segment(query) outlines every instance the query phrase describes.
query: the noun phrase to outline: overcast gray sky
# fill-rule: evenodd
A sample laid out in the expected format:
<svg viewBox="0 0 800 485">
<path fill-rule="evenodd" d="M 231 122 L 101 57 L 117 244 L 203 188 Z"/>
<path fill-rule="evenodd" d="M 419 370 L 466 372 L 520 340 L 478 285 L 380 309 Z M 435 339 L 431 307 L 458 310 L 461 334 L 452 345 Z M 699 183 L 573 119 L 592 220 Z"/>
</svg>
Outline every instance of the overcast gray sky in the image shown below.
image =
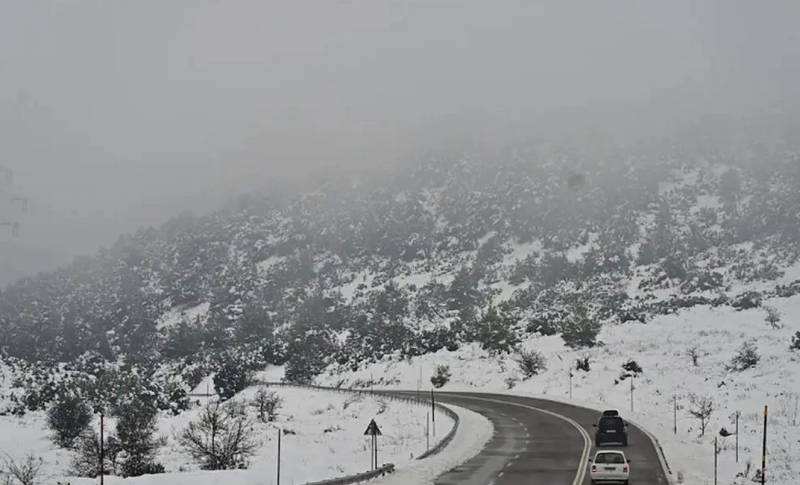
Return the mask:
<svg viewBox="0 0 800 485">
<path fill-rule="evenodd" d="M 205 209 L 219 205 L 225 196 L 330 166 L 383 166 L 454 139 L 524 139 L 528 134 L 567 131 L 574 122 L 607 127 L 609 120 L 687 120 L 704 114 L 788 108 L 800 95 L 800 3 L 794 0 L 746 1 L 649 1 L 319 0 L 135 0 L 0 0 L 0 163 L 17 171 L 16 189 L 31 196 L 34 210 L 19 241 L 0 240 L 0 284 L 12 273 L 30 271 L 112 242 L 117 233 L 160 221 L 186 207 Z"/>
</svg>

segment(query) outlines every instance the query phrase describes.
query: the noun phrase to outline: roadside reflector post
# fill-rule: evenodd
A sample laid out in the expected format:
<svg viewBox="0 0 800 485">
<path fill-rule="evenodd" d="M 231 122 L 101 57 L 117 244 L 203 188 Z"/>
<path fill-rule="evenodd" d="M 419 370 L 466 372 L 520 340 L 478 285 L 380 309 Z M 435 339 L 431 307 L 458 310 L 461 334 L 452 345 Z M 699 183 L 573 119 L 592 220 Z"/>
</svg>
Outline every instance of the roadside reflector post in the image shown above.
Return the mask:
<svg viewBox="0 0 800 485">
<path fill-rule="evenodd" d="M 767 436 L 768 410 L 768 406 L 765 405 L 764 410 L 764 425 L 763 436 L 762 453 L 761 484 L 764 485 L 766 482 L 766 466 L 767 444 Z"/>
<path fill-rule="evenodd" d="M 100 481 L 100 485 L 104 485 L 104 473 L 105 475 L 104 465 L 104 415 L 101 410 L 100 417 L 100 448 L 99 459 Z"/>
<path fill-rule="evenodd" d="M 740 413 L 738 410 L 735 415 L 735 460 L 737 464 L 739 461 L 739 423 Z"/>
<path fill-rule="evenodd" d="M 633 374 L 631 374 L 630 381 L 630 405 L 631 413 L 635 412 L 634 411 L 634 388 L 635 390 L 634 382 L 634 378 Z"/>
<path fill-rule="evenodd" d="M 717 485 L 718 481 L 718 439 L 715 435 L 714 444 L 714 485 Z"/>
<path fill-rule="evenodd" d="M 430 412 L 426 413 L 426 451 L 430 450 Z"/>
<path fill-rule="evenodd" d="M 435 390 L 431 389 L 431 417 L 432 429 L 432 433 L 434 437 L 436 436 L 435 415 L 436 408 L 435 407 L 435 402 L 434 391 Z"/>
<path fill-rule="evenodd" d="M 674 394 L 673 399 L 673 412 L 674 430 L 674 434 L 677 435 L 677 394 Z"/>
<path fill-rule="evenodd" d="M 277 452 L 277 480 L 275 484 L 280 485 L 281 473 L 281 443 L 282 431 L 279 427 L 278 429 Z"/>
</svg>

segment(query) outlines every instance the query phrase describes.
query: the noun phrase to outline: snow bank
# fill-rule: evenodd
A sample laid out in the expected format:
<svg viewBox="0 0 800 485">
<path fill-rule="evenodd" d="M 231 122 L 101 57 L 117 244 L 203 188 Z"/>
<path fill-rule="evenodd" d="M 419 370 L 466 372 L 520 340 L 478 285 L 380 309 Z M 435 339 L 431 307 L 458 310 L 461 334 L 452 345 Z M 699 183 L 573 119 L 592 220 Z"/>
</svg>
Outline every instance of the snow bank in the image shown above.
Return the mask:
<svg viewBox="0 0 800 485">
<path fill-rule="evenodd" d="M 379 440 L 379 462 L 394 463 L 402 471 L 419 463 L 414 459 L 426 449 L 425 431 L 428 407 L 383 397 L 291 388 L 273 388 L 283 400 L 276 423 L 255 423 L 254 429 L 259 441 L 257 453 L 251 458 L 249 469 L 232 471 L 202 471 L 180 445 L 177 436 L 202 410 L 198 407 L 177 416 L 161 415 L 157 432 L 162 443 L 156 459 L 165 466 L 168 473 L 128 479 L 109 477 L 105 483 L 136 485 L 170 485 L 188 483 L 195 485 L 231 484 L 236 485 L 267 485 L 275 482 L 276 471 L 277 434 L 279 429 L 284 430 L 282 442 L 282 483 L 299 484 L 367 471 L 370 463 L 368 437 L 362 435 L 371 419 L 375 418 L 383 434 Z M 29 452 L 43 458 L 45 463 L 44 473 L 55 483 L 59 480 L 77 484 L 95 484 L 97 480 L 68 477 L 72 455 L 50 444 L 44 413 L 31 413 L 23 418 L 0 417 L 0 453 L 7 453 L 17 460 Z M 453 426 L 452 420 L 440 414 L 437 418 L 443 434 Z M 250 388 L 236 396 L 237 401 L 251 399 L 257 388 Z"/>
<path fill-rule="evenodd" d="M 447 406 L 459 415 L 460 425 L 452 442 L 439 454 L 429 458 L 400 466 L 395 473 L 371 482 L 380 485 L 425 485 L 432 484 L 435 478 L 457 466 L 462 464 L 478 454 L 486 445 L 493 435 L 493 427 L 490 421 L 477 413 L 455 406 Z"/>
</svg>

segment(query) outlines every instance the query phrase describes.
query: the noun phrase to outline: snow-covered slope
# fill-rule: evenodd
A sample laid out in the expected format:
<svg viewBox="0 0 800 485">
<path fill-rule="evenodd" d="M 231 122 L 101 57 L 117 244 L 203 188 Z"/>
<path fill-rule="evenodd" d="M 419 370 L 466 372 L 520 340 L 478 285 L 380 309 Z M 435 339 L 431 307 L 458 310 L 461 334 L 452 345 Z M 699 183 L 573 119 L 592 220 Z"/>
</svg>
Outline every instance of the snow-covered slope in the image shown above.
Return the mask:
<svg viewBox="0 0 800 485">
<path fill-rule="evenodd" d="M 662 443 L 673 468 L 687 485 L 709 483 L 713 464 L 713 439 L 723 427 L 733 433 L 735 412 L 740 412 L 740 462 L 735 464 L 734 437 L 720 438 L 720 457 L 721 483 L 749 483 L 735 475 L 746 473 L 750 479 L 760 465 L 763 411 L 765 404 L 770 406 L 768 439 L 770 483 L 778 485 L 795 485 L 800 482 L 800 463 L 796 459 L 800 446 L 800 352 L 789 350 L 792 335 L 800 330 L 800 296 L 776 298 L 765 302 L 783 313 L 781 328 L 774 328 L 766 322 L 764 309 L 737 311 L 729 307 L 700 306 L 672 315 L 659 317 L 646 324 L 631 323 L 605 327 L 600 335 L 601 345 L 593 349 L 573 350 L 565 347 L 557 336 L 532 338 L 523 343 L 523 348 L 541 352 L 547 358 L 547 371 L 523 381 L 514 355 L 491 356 L 476 345 L 465 346 L 454 352 L 446 351 L 401 361 L 388 358 L 357 371 L 322 376 L 318 381 L 325 383 L 344 381 L 345 385 L 363 383 L 373 379 L 375 384 L 407 389 L 430 388 L 430 377 L 438 365 L 449 365 L 453 377 L 443 390 L 473 390 L 507 392 L 540 396 L 569 401 L 569 372 L 573 373 L 572 402 L 596 408 L 617 408 L 655 433 Z M 752 368 L 742 371 L 730 370 L 730 364 L 740 346 L 748 340 L 756 345 L 761 360 Z M 700 422 L 688 412 L 693 408 L 691 396 L 712 398 L 714 409 L 704 437 L 700 435 Z M 634 359 L 644 371 L 634 382 L 634 412 L 630 411 L 630 380 L 619 382 L 623 364 Z M 590 372 L 576 371 L 576 359 L 589 357 Z M 677 434 L 673 432 L 673 399 L 678 399 Z M 690 355 L 693 348 L 698 356 L 696 367 Z"/>
</svg>

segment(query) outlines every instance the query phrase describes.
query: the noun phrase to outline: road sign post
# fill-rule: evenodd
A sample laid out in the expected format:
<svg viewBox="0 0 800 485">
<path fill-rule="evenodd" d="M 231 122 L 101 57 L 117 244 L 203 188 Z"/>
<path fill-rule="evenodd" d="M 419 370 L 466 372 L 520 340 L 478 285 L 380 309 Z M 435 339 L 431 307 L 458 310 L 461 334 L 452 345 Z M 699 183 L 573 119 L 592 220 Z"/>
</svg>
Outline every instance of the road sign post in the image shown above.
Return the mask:
<svg viewBox="0 0 800 485">
<path fill-rule="evenodd" d="M 377 437 L 382 434 L 377 424 L 373 418 L 367 428 L 364 434 L 366 436 L 371 436 L 371 457 L 370 455 L 371 466 L 370 464 L 372 470 L 376 470 L 378 467 L 378 450 Z"/>
</svg>

